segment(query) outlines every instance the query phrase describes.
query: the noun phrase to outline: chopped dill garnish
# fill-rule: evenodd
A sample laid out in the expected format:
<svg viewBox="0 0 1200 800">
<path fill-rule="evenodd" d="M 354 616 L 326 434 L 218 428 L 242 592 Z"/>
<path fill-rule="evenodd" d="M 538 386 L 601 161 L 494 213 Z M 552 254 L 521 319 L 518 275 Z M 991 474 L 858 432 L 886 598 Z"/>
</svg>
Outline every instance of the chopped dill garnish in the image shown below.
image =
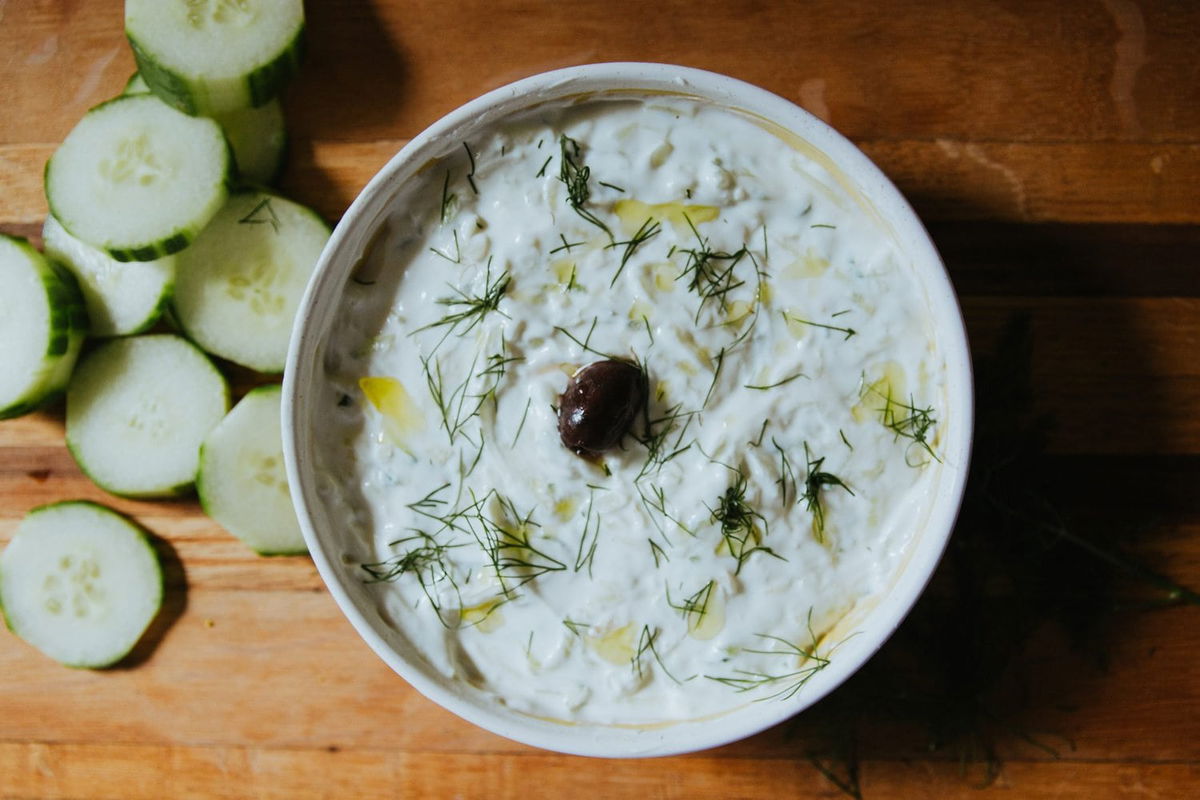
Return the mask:
<svg viewBox="0 0 1200 800">
<path fill-rule="evenodd" d="M 396 546 L 412 543 L 417 543 L 400 554 L 384 561 L 360 564 L 361 568 L 370 576 L 370 583 L 395 582 L 407 573 L 413 575 L 443 626 L 452 627 L 442 613 L 442 606 L 436 591 L 436 586 L 445 581 L 459 598 L 458 605 L 462 606 L 458 587 L 446 563 L 446 554 L 451 549 L 464 544 L 443 544 L 426 532 L 414 529 L 414 535 L 399 539 L 389 544 Z"/>
<path fill-rule="evenodd" d="M 744 388 L 756 390 L 767 390 L 782 386 L 800 378 L 808 378 L 804 373 L 799 372 L 773 383 L 764 385 L 755 385 L 745 384 Z"/>
<path fill-rule="evenodd" d="M 656 470 L 690 448 L 694 442 L 683 445 L 683 439 L 694 418 L 698 415 L 699 411 L 683 411 L 680 403 L 665 410 L 661 416 L 646 420 L 643 436 L 635 437 L 647 450 L 647 458 L 635 480 L 636 481 Z"/>
<path fill-rule="evenodd" d="M 842 429 L 839 429 L 839 435 L 842 441 L 847 447 L 849 449 L 853 451 L 853 445 L 850 443 Z"/>
<path fill-rule="evenodd" d="M 712 378 L 709 386 L 706 392 L 702 407 L 706 407 L 717 384 L 723 365 L 727 351 L 727 347 L 722 347 L 713 358 L 715 365 Z"/>
<path fill-rule="evenodd" d="M 667 511 L 665 493 L 661 486 L 651 486 L 652 499 L 646 495 L 641 484 L 635 481 L 643 506 L 649 511 L 654 511 L 672 523 L 687 535 L 695 537 L 695 533 L 686 526 L 682 522 Z M 651 520 L 659 531 L 665 536 L 665 532 L 655 516 L 651 515 Z M 652 541 L 652 549 L 654 544 Z"/>
<path fill-rule="evenodd" d="M 620 242 L 614 241 L 607 245 L 606 248 L 625 247 L 619 265 L 610 282 L 610 287 L 614 285 L 630 259 L 641 245 L 661 231 L 661 224 L 649 216 L 629 240 Z"/>
<path fill-rule="evenodd" d="M 445 173 L 441 196 L 440 217 L 440 223 L 445 224 L 457 199 L 457 194 L 449 192 L 449 185 L 451 177 L 450 171 L 448 169 Z"/>
<path fill-rule="evenodd" d="M 496 311 L 511 281 L 511 277 L 506 270 L 492 280 L 491 259 L 489 259 L 486 269 L 484 292 L 479 296 L 469 295 L 456 287 L 452 287 L 458 296 L 437 299 L 437 303 L 450 308 L 462 308 L 418 329 L 414 332 L 448 325 L 447 335 L 452 332 L 462 335 L 470 331 L 481 322 L 488 312 Z M 460 330 L 459 326 L 464 323 L 465 327 Z"/>
<path fill-rule="evenodd" d="M 844 340 L 847 340 L 858 333 L 853 329 L 834 326 L 815 322 L 800 318 L 783 311 L 781 313 L 785 320 L 841 333 L 845 334 Z"/>
<path fill-rule="evenodd" d="M 644 671 L 642 659 L 646 652 L 650 653 L 663 671 L 676 685 L 681 683 L 666 667 L 656 647 L 656 640 L 660 632 L 657 628 L 652 631 L 648 625 L 643 625 L 636 652 L 631 660 L 631 666 L 640 678 L 644 676 Z"/>
<path fill-rule="evenodd" d="M 589 577 L 592 577 L 592 566 L 596 549 L 598 544 L 601 521 L 601 516 L 597 511 L 593 518 L 594 490 L 589 493 L 589 500 L 586 512 L 583 529 L 580 539 L 574 565 L 574 571 L 579 572 L 583 567 L 587 567 Z"/>
<path fill-rule="evenodd" d="M 653 556 L 656 568 L 659 568 L 661 561 L 669 561 L 669 558 L 663 548 L 655 541 L 651 538 L 647 540 Z"/>
<path fill-rule="evenodd" d="M 827 224 L 812 224 L 809 228 L 817 228 L 836 229 L 837 225 Z"/>
<path fill-rule="evenodd" d="M 749 441 L 748 444 L 753 447 L 760 447 L 767 427 L 770 421 L 769 419 L 764 419 L 757 439 Z"/>
<path fill-rule="evenodd" d="M 452 231 L 455 248 L 455 254 L 453 258 L 449 254 L 431 246 L 430 251 L 452 263 L 457 264 L 462 264 L 461 251 L 457 228 Z"/>
<path fill-rule="evenodd" d="M 826 457 L 813 458 L 806 441 L 804 445 L 806 463 L 805 491 L 800 499 L 804 501 L 807 509 L 814 515 L 814 529 L 818 542 L 824 543 L 825 516 L 820 496 L 821 489 L 829 486 L 842 488 L 853 496 L 854 492 L 839 478 L 830 473 L 821 470 Z"/>
<path fill-rule="evenodd" d="M 468 422 L 478 415 L 484 403 L 490 399 L 494 405 L 497 401 L 496 392 L 506 373 L 507 365 L 524 358 L 508 356 L 505 341 L 502 336 L 499 351 L 486 357 L 487 367 L 475 374 L 475 368 L 479 360 L 478 354 L 474 357 L 463 380 L 451 389 L 447 389 L 440 362 L 435 356 L 418 356 L 426 379 L 426 384 L 432 399 L 439 412 L 442 425 L 452 444 Z M 473 380 L 483 381 L 476 393 L 468 391 Z"/>
<path fill-rule="evenodd" d="M 463 141 L 463 146 L 469 159 L 470 169 L 467 179 L 475 195 L 480 194 L 474 179 L 476 170 L 476 165 L 475 158 L 467 142 Z"/>
<path fill-rule="evenodd" d="M 716 580 L 709 580 L 703 587 L 677 604 L 671 601 L 668 591 L 668 604 L 673 608 L 679 611 L 686 619 L 694 614 L 697 620 L 702 619 L 707 612 L 713 589 L 716 585 Z"/>
<path fill-rule="evenodd" d="M 934 451 L 928 441 L 929 433 L 936 423 L 933 407 L 917 407 L 911 397 L 908 403 L 896 401 L 888 392 L 885 404 L 881 411 L 881 422 L 895 434 L 896 439 L 903 438 L 910 439 L 914 445 L 925 451 L 933 459 L 940 462 L 940 458 Z M 922 466 L 926 461 L 914 462 L 906 450 L 905 461 L 911 467 Z"/>
<path fill-rule="evenodd" d="M 545 160 L 536 174 L 535 177 L 540 178 L 545 176 L 547 166 L 551 163 L 553 156 L 549 155 Z M 540 141 L 539 144 L 540 147 Z"/>
<path fill-rule="evenodd" d="M 760 524 L 765 530 L 767 526 L 765 517 L 751 506 L 746 500 L 747 478 L 742 470 L 734 469 L 734 481 L 718 498 L 716 508 L 710 508 L 711 519 L 719 524 L 726 547 L 737 562 L 736 575 L 746 561 L 754 552 L 761 552 L 783 560 L 773 550 L 760 544 L 763 535 L 757 530 Z"/>
<path fill-rule="evenodd" d="M 353 401 L 352 397 L 349 394 L 341 393 L 337 402 L 338 407 L 346 407 L 352 405 Z"/>
<path fill-rule="evenodd" d="M 620 193 L 625 193 L 625 189 L 619 186 L 603 181 L 598 181 L 599 185 L 612 189 Z"/>
<path fill-rule="evenodd" d="M 789 494 L 794 497 L 797 493 L 797 481 L 794 471 L 783 447 L 772 436 L 771 443 L 780 456 L 780 477 L 774 482 L 779 486 L 782 499 L 782 504 L 785 508 L 790 505 Z"/>
<path fill-rule="evenodd" d="M 566 186 L 568 203 L 581 218 L 601 229 L 612 240 L 613 236 L 606 224 L 584 207 L 591 195 L 588 183 L 590 176 L 590 168 L 577 162 L 580 157 L 580 146 L 576 141 L 563 134 L 560 138 L 560 148 L 561 162 L 559 180 Z"/>
<path fill-rule="evenodd" d="M 782 646 L 779 650 L 742 649 L 742 652 L 774 656 L 782 656 L 788 659 L 801 659 L 801 668 L 775 674 L 736 669 L 733 676 L 720 676 L 704 675 L 709 679 L 723 684 L 741 693 L 764 687 L 784 686 L 778 690 L 757 700 L 766 700 L 777 698 L 787 700 L 799 692 L 810 679 L 829 664 L 829 658 L 817 655 L 818 639 L 811 628 L 811 609 L 808 624 L 809 646 L 805 648 L 779 637 L 765 634 L 754 634 L 760 638 Z"/>
<path fill-rule="evenodd" d="M 575 635 L 578 636 L 583 636 L 582 632 L 591 628 L 590 624 L 574 621 L 568 618 L 562 620 L 563 625 Z"/>
<path fill-rule="evenodd" d="M 532 400 L 532 397 L 528 398 L 519 424 L 514 435 L 510 448 L 515 446 L 522 432 L 528 415 Z"/>
<path fill-rule="evenodd" d="M 703 238 L 689 217 L 685 214 L 685 218 L 697 241 L 697 248 L 678 248 L 688 256 L 685 265 L 677 280 L 688 279 L 688 289 L 695 292 L 702 300 L 696 315 L 697 320 L 705 304 L 714 299 L 723 313 L 727 307 L 726 298 L 730 292 L 744 285 L 744 281 L 736 276 L 736 267 L 749 252 L 745 246 L 732 253 L 712 250 L 707 239 Z"/>
<path fill-rule="evenodd" d="M 562 245 L 556 247 L 550 250 L 549 254 L 553 255 L 559 252 L 565 251 L 569 253 L 572 248 L 584 244 L 584 242 L 568 242 L 563 234 L 559 233 L 561 242 L 562 240 Z"/>
<path fill-rule="evenodd" d="M 268 197 L 262 200 L 247 214 L 238 220 L 238 224 L 269 224 L 272 228 L 274 233 L 278 233 L 281 223 L 271 203 L 272 198 Z M 265 212 L 265 215 L 260 216 L 260 212 Z"/>
<path fill-rule="evenodd" d="M 532 519 L 533 509 L 521 516 L 511 500 L 493 489 L 481 499 L 474 499 L 467 516 L 468 529 L 485 553 L 505 596 L 511 598 L 515 590 L 545 573 L 567 570 L 567 565 L 535 547 L 530 537 L 530 530 L 541 526 Z M 494 499 L 499 507 L 498 513 L 491 517 L 484 511 L 489 499 Z"/>
</svg>

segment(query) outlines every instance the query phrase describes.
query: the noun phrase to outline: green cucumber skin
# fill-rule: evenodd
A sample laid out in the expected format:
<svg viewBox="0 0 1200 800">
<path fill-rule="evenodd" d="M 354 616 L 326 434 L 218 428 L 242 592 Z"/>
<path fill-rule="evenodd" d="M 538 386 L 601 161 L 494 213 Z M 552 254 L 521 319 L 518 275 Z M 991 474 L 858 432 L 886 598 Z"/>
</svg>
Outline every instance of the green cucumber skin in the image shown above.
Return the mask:
<svg viewBox="0 0 1200 800">
<path fill-rule="evenodd" d="M 190 115 L 210 115 L 232 109 L 212 106 L 203 83 L 191 81 L 159 62 L 151 52 L 127 31 L 126 35 L 132 49 L 139 72 L 153 93 L 172 106 Z M 283 88 L 298 71 L 305 52 L 305 23 L 301 22 L 294 37 L 275 59 L 253 70 L 243 77 L 244 105 L 258 107 L 279 95 Z"/>
<path fill-rule="evenodd" d="M 67 269 L 33 248 L 25 238 L 0 234 L 28 253 L 37 262 L 45 265 L 45 269 L 39 271 L 47 296 L 51 327 L 55 332 L 48 341 L 43 357 L 57 361 L 54 371 L 63 368 L 56 380 L 48 374 L 45 384 L 31 396 L 0 409 L 0 420 L 14 418 L 31 413 L 53 402 L 61 396 L 88 331 L 88 321 L 82 295 L 75 278 Z"/>
<path fill-rule="evenodd" d="M 161 611 L 164 589 L 164 583 L 161 560 L 148 532 L 144 527 L 128 516 L 104 505 L 93 501 L 83 499 L 58 501 L 36 507 L 27 512 L 26 516 L 65 506 L 82 506 L 119 517 L 133 528 L 139 536 L 142 543 L 153 557 L 153 561 L 157 568 L 158 580 L 156 585 L 157 591 L 154 601 Z M 118 663 L 132 651 L 133 647 L 106 663 L 90 664 L 79 664 L 58 662 L 71 669 L 105 669 Z M 0 603 L 0 616 L 3 616 L 6 628 L 15 635 L 19 635 L 2 603 Z M 154 624 L 153 618 L 147 628 Z M 4 595 L 0 591 L 0 599 Z"/>
</svg>

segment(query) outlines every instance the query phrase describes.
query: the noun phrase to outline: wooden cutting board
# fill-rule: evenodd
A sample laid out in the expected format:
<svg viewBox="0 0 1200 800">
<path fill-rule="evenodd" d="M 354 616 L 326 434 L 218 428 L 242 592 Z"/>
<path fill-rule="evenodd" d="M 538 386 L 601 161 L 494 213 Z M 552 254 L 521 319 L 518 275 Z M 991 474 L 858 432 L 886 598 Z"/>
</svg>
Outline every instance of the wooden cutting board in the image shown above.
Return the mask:
<svg viewBox="0 0 1200 800">
<path fill-rule="evenodd" d="M 1116 530 L 1120 551 L 1185 585 L 1200 587 L 1200 9 L 1179 2 L 940 2 L 730 2 L 309 0 L 308 63 L 285 99 L 292 143 L 282 189 L 334 221 L 378 168 L 407 140 L 447 111 L 486 90 L 545 69 L 595 61 L 653 60 L 712 69 L 759 84 L 804 106 L 854 140 L 901 187 L 929 226 L 957 284 L 976 355 L 992 353 L 1010 319 L 1025 313 L 1034 348 L 1024 374 L 1032 380 L 1034 410 L 1057 421 L 1032 456 L 1028 484 L 1054 507 L 1073 533 L 1084 538 Z M 87 481 L 64 448 L 61 406 L 0 424 L 0 546 L 7 542 L 23 514 L 40 503 L 89 497 L 130 513 L 154 533 L 169 576 L 165 610 L 134 657 L 116 669 L 93 673 L 60 668 L 8 633 L 0 635 L 0 798 L 364 797 L 462 797 L 868 797 L 1188 797 L 1200 792 L 1200 608 L 1188 604 L 1151 607 L 1165 595 L 1076 545 L 1020 552 L 1010 577 L 1053 565 L 1078 591 L 1045 594 L 1058 602 L 1013 647 L 989 653 L 970 645 L 1029 597 L 1017 579 L 970 587 L 964 567 L 982 534 L 962 531 L 929 601 L 950 599 L 954 616 L 930 639 L 915 620 L 874 666 L 902 665 L 916 690 L 873 701 L 866 690 L 884 683 L 853 682 L 796 720 L 737 744 L 685 757 L 607 762 L 539 752 L 478 730 L 424 699 L 380 663 L 342 618 L 307 557 L 258 559 L 203 515 L 194 501 L 138 502 L 111 497 Z M 117 0 L 0 0 L 0 231 L 41 240 L 43 164 L 85 109 L 119 92 L 133 70 Z M 981 394 L 981 410 L 1005 410 L 1002 381 Z M 945 669 L 959 652 L 987 655 L 969 670 Z M 994 663 L 1001 676 L 993 683 L 958 682 Z M 1088 622 L 1087 629 L 1054 624 L 1066 607 Z M 992 536 L 988 513 L 963 519 Z"/>
</svg>

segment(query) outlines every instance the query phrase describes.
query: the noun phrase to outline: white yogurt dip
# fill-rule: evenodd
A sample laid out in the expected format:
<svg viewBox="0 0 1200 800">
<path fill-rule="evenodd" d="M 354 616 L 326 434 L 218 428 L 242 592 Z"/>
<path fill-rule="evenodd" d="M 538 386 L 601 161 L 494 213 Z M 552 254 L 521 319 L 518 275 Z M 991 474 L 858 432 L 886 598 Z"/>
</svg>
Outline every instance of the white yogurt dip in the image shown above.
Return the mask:
<svg viewBox="0 0 1200 800">
<path fill-rule="evenodd" d="M 537 717 L 608 724 L 653 724 L 726 712 L 749 701 L 791 696 L 836 654 L 856 615 L 891 584 L 933 501 L 946 395 L 944 358 L 936 351 L 926 293 L 887 230 L 815 159 L 749 117 L 700 102 L 665 96 L 545 106 L 503 123 L 430 164 L 389 218 L 348 285 L 324 357 L 319 464 L 321 498 L 350 533 L 342 568 L 371 588 L 383 617 L 439 672 L 497 703 Z M 560 443 L 556 405 L 575 371 L 607 357 L 634 362 L 647 376 L 648 406 L 618 447 L 586 460 Z"/>
</svg>

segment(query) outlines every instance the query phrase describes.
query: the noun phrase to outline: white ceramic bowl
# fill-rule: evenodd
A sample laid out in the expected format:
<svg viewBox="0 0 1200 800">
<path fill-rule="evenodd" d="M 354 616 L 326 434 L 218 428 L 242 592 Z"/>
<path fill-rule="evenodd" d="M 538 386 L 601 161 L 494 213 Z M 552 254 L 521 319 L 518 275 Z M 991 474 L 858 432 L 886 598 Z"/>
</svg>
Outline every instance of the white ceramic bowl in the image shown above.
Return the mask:
<svg viewBox="0 0 1200 800">
<path fill-rule="evenodd" d="M 540 74 L 492 91 L 445 116 L 403 147 L 367 185 L 338 224 L 320 260 L 298 314 L 284 379 L 284 449 L 293 499 L 310 552 L 333 597 L 362 637 L 388 665 L 428 698 L 477 725 L 508 738 L 550 750 L 604 757 L 653 756 L 700 750 L 743 738 L 784 720 L 819 700 L 851 675 L 887 640 L 912 606 L 937 565 L 955 521 L 965 484 L 972 430 L 972 383 L 966 337 L 956 298 L 941 261 L 914 212 L 887 178 L 852 144 L 821 121 L 790 102 L 752 85 L 721 75 L 677 66 L 640 63 L 612 63 L 575 67 Z M 317 415 L 313 388 L 320 379 L 324 347 L 337 313 L 344 284 L 407 181 L 412 180 L 426 163 L 506 116 L 540 103 L 592 93 L 615 94 L 633 92 L 670 92 L 747 112 L 802 142 L 873 209 L 893 233 L 902 252 L 912 260 L 929 302 L 937 344 L 946 361 L 948 406 L 939 419 L 947 421 L 939 438 L 942 476 L 926 527 L 915 534 L 895 582 L 838 650 L 838 656 L 791 699 L 747 704 L 719 717 L 642 727 L 565 724 L 525 717 L 469 694 L 413 656 L 411 645 L 381 619 L 364 584 L 341 567 L 340 531 L 320 499 L 315 472 Z"/>
</svg>

